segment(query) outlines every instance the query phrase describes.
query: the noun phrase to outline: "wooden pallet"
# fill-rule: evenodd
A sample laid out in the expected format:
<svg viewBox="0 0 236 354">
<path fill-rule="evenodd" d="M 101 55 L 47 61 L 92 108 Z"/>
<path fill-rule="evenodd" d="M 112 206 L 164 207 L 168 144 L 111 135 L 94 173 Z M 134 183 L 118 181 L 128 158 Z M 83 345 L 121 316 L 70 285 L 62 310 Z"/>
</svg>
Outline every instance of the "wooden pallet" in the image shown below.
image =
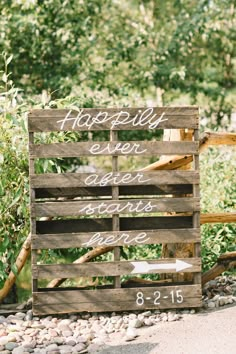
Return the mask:
<svg viewBox="0 0 236 354">
<path fill-rule="evenodd" d="M 87 311 L 91 312 L 195 307 L 201 306 L 201 283 L 199 174 L 199 116 L 197 107 L 164 107 L 158 108 L 86 109 L 75 111 L 54 109 L 50 110 L 33 110 L 28 116 L 30 172 L 31 200 L 32 269 L 33 283 L 33 310 L 35 314 L 63 313 Z M 107 156 L 111 161 L 111 171 L 95 173 L 35 173 L 35 163 L 40 159 L 83 157 Z M 39 264 L 37 260 L 37 251 L 44 249 L 84 248 L 97 247 L 114 247 L 113 260 L 109 262 L 99 261 L 81 264 Z M 174 171 L 170 170 L 142 172 L 119 171 L 119 157 L 124 156 L 128 159 L 133 156 L 174 155 L 193 155 L 193 169 L 188 171 Z M 195 243 L 195 257 L 180 259 L 150 259 L 121 260 L 120 247 L 166 243 Z M 119 131 L 129 130 L 176 129 L 182 128 L 194 129 L 193 141 L 184 142 L 142 141 L 119 141 Z M 190 272 L 193 276 L 193 283 L 169 283 L 164 285 L 150 284 L 148 286 L 124 287 L 121 281 L 123 275 L 176 273 L 177 272 Z M 70 278 L 111 277 L 113 283 L 101 288 L 60 288 L 56 289 L 40 288 L 39 283 L 42 279 Z M 62 132 L 90 132 L 103 130 L 111 132 L 109 141 L 60 142 Z M 40 135 L 48 132 L 55 132 L 55 138 L 61 136 L 57 142 L 48 144 L 40 142 Z"/>
</svg>

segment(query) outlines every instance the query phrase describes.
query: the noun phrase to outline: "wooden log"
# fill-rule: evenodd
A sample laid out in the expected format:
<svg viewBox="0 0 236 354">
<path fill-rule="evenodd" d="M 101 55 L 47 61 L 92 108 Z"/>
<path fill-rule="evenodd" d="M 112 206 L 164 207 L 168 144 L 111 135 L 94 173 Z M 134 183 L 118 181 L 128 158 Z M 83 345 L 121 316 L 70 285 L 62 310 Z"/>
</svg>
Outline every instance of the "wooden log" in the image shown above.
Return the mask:
<svg viewBox="0 0 236 354">
<path fill-rule="evenodd" d="M 236 267 L 236 252 L 234 251 L 235 252 L 230 252 L 222 254 L 218 259 L 216 264 L 202 275 L 202 285 L 206 284 L 209 281 L 214 279 L 221 274 L 229 269 L 234 268 Z"/>
<path fill-rule="evenodd" d="M 162 170 L 174 170 L 184 166 L 187 165 L 193 161 L 193 159 L 192 155 L 186 156 L 188 155 L 181 156 L 175 155 L 177 156 L 172 156 L 171 159 L 167 158 L 160 160 L 149 165 L 139 170 L 140 171 L 145 172 L 143 171 Z"/>
<path fill-rule="evenodd" d="M 225 263 L 227 260 L 227 262 L 236 261 L 236 251 L 231 251 L 233 252 L 228 252 L 223 254 L 219 257 L 217 262 L 220 263 Z"/>
<path fill-rule="evenodd" d="M 236 143 L 236 133 L 224 133 L 226 132 L 218 133 L 206 132 L 200 141 L 199 151 L 200 153 L 204 151 L 208 146 L 221 145 L 235 145 Z M 177 169 L 188 164 L 193 161 L 193 156 L 189 156 L 185 155 L 183 156 L 179 156 L 175 155 L 177 156 L 173 156 L 170 158 L 166 158 L 164 159 L 151 164 L 140 170 L 141 171 L 164 170 L 172 170 Z"/>
<path fill-rule="evenodd" d="M 213 223 L 231 223 L 236 222 L 236 212 L 231 212 L 233 213 L 205 213 L 200 215 L 200 224 Z"/>
<path fill-rule="evenodd" d="M 81 264 L 89 261 L 101 255 L 113 250 L 115 248 L 113 247 L 96 247 L 96 248 L 88 252 L 84 255 L 80 257 L 80 258 L 73 262 L 73 264 Z M 55 278 L 57 279 L 53 279 L 49 284 L 48 282 L 47 288 L 52 288 L 60 286 L 66 279 L 67 278 Z"/>
<path fill-rule="evenodd" d="M 200 152 L 201 152 L 206 148 L 209 146 L 220 145 L 235 145 L 236 143 L 236 133 L 218 132 L 205 132 L 200 142 Z"/>
<path fill-rule="evenodd" d="M 26 261 L 30 253 L 31 247 L 31 235 L 29 234 L 23 244 L 19 254 L 15 262 L 15 266 L 17 270 L 17 273 L 10 271 L 9 275 L 4 284 L 2 289 L 0 289 L 0 304 L 3 300 L 8 294 L 12 287 L 15 282 L 16 278 L 25 264 Z"/>
</svg>

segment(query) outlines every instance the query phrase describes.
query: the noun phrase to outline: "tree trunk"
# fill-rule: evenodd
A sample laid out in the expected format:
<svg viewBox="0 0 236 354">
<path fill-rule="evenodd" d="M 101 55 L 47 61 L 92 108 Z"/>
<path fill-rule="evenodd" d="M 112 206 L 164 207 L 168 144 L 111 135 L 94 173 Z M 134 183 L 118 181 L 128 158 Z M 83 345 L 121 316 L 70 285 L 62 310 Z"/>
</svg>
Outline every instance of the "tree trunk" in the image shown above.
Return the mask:
<svg viewBox="0 0 236 354">
<path fill-rule="evenodd" d="M 30 253 L 31 247 L 31 236 L 30 233 L 24 242 L 19 254 L 16 260 L 15 265 L 17 269 L 17 273 L 15 275 L 12 270 L 5 282 L 3 287 L 0 291 L 0 304 L 6 296 L 7 296 L 15 282 L 17 276 L 20 272 L 24 265 Z"/>
</svg>

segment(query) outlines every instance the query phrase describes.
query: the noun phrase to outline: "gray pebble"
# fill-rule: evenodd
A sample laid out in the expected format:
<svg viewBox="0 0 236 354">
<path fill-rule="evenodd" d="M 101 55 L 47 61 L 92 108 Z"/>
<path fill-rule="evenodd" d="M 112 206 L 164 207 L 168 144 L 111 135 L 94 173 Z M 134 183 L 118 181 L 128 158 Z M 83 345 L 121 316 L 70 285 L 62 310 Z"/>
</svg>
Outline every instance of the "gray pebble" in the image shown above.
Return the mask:
<svg viewBox="0 0 236 354">
<path fill-rule="evenodd" d="M 138 336 L 137 333 L 136 329 L 134 328 L 128 328 L 126 332 L 126 334 L 124 338 L 125 341 L 132 341 Z"/>
<path fill-rule="evenodd" d="M 213 301 L 209 301 L 207 305 L 209 309 L 210 308 L 215 308 L 215 303 Z"/>
<path fill-rule="evenodd" d="M 153 324 L 153 323 L 152 319 L 148 318 L 145 318 L 144 320 L 144 324 L 147 326 L 152 326 Z"/>
<path fill-rule="evenodd" d="M 25 313 L 21 312 L 19 312 L 14 315 L 14 316 L 19 319 L 24 320 L 25 317 Z"/>
<path fill-rule="evenodd" d="M 5 345 L 5 349 L 11 351 L 15 348 L 16 348 L 20 345 L 14 342 L 9 342 Z"/>
<path fill-rule="evenodd" d="M 71 346 L 75 346 L 77 342 L 76 341 L 74 338 L 67 338 L 65 342 L 65 344 Z"/>
<path fill-rule="evenodd" d="M 145 317 L 148 317 L 152 315 L 151 311 L 146 311 L 141 314 L 142 315 Z"/>
<path fill-rule="evenodd" d="M 129 322 L 129 327 L 134 328 L 138 328 L 142 327 L 143 323 L 144 322 L 142 322 L 138 319 L 134 319 L 130 321 Z"/>
<path fill-rule="evenodd" d="M 82 343 L 80 343 L 76 344 L 72 349 L 72 352 L 77 352 L 78 353 L 86 349 L 86 345 Z"/>
<path fill-rule="evenodd" d="M 55 344 L 51 344 L 49 345 L 45 348 L 47 352 L 50 351 L 58 350 L 58 345 L 54 343 Z"/>
<path fill-rule="evenodd" d="M 4 337 L 0 337 L 0 346 L 5 346 L 9 341 L 8 336 L 2 336 Z"/>
<path fill-rule="evenodd" d="M 23 346 L 19 346 L 19 347 L 13 349 L 12 354 L 22 354 L 26 351 L 25 350 Z"/>
<path fill-rule="evenodd" d="M 25 316 L 25 320 L 27 321 L 31 321 L 33 319 L 33 315 L 32 310 L 27 311 L 27 314 Z"/>
</svg>

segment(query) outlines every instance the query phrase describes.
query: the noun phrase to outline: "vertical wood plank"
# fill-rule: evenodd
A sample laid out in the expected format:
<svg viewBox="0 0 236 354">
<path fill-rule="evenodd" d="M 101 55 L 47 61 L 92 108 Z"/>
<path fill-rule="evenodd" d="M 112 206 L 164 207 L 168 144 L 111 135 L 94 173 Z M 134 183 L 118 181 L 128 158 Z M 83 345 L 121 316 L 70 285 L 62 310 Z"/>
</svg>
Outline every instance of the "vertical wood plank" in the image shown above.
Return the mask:
<svg viewBox="0 0 236 354">
<path fill-rule="evenodd" d="M 31 235 L 36 234 L 36 218 L 35 218 L 31 216 L 31 217 L 30 227 Z M 33 158 L 29 158 L 29 172 L 30 176 L 34 174 L 35 174 L 35 167 L 34 160 Z M 31 248 L 31 259 L 32 265 L 37 264 L 37 250 L 32 250 Z M 35 202 L 35 189 L 31 187 L 30 188 L 30 202 L 31 204 Z M 38 290 L 38 280 L 33 278 L 32 283 L 32 292 L 37 292 Z M 29 133 L 29 146 L 34 144 L 34 133 Z"/>
<path fill-rule="evenodd" d="M 193 227 L 199 227 L 200 223 L 200 211 L 195 211 L 193 214 Z M 194 253 L 195 257 L 200 257 L 201 255 L 201 247 L 200 242 L 199 242 L 194 245 Z M 199 154 L 193 156 L 193 166 L 196 171 L 199 171 Z M 193 184 L 193 197 L 200 197 L 200 189 L 199 184 L 195 184 L 194 186 Z M 194 274 L 194 283 L 197 284 L 201 284 L 201 273 L 198 273 Z M 196 129 L 194 131 L 194 141 L 199 141 L 199 131 L 200 130 Z"/>
<path fill-rule="evenodd" d="M 115 213 L 112 217 L 112 230 L 115 231 L 119 231 L 120 227 L 119 219 L 119 215 Z M 117 172 L 118 170 L 118 156 L 112 156 L 112 172 Z M 112 199 L 118 200 L 119 198 L 119 187 L 117 186 L 112 186 Z M 119 261 L 120 259 L 120 248 L 115 246 L 114 251 L 114 261 Z M 118 132 L 116 131 L 110 131 L 110 141 L 117 141 L 118 139 Z M 120 288 L 121 286 L 120 276 L 116 276 L 115 278 L 114 276 L 114 287 L 116 288 Z"/>
</svg>

